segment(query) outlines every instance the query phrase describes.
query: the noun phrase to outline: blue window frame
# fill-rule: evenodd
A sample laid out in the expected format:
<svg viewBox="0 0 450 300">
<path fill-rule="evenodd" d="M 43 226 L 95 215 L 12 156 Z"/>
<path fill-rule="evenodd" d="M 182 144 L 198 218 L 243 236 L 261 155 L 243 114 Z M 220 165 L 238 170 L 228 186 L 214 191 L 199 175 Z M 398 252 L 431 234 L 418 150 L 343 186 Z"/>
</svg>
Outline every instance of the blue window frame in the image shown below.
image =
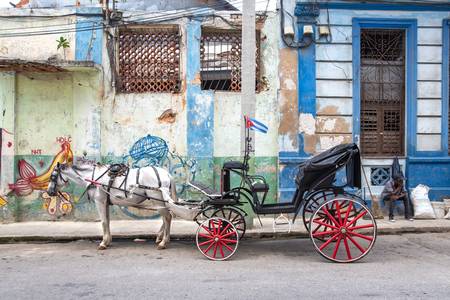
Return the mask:
<svg viewBox="0 0 450 300">
<path fill-rule="evenodd" d="M 417 19 L 408 19 L 368 18 L 353 18 L 352 30 L 353 82 L 353 141 L 359 144 L 360 130 L 360 61 L 360 34 L 362 28 L 379 29 L 405 29 L 406 33 L 406 82 L 405 87 L 406 103 L 406 118 L 407 122 L 405 135 L 406 139 L 407 156 L 413 156 L 417 153 L 416 149 L 417 113 Z"/>
</svg>

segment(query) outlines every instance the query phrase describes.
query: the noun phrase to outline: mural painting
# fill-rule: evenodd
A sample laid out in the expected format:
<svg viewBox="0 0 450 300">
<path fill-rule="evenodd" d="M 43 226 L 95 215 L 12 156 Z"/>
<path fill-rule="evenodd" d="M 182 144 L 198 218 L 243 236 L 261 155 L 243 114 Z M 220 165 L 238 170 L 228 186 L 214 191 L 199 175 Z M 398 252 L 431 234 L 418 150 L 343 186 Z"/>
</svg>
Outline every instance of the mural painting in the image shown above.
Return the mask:
<svg viewBox="0 0 450 300">
<path fill-rule="evenodd" d="M 20 159 L 17 164 L 18 170 L 18 178 L 15 183 L 9 185 L 9 187 L 16 196 L 27 196 L 36 191 L 44 191 L 47 189 L 53 169 L 59 163 L 73 163 L 73 154 L 70 143 L 66 140 L 61 142 L 61 149 L 54 157 L 50 165 L 43 173 L 38 175 L 34 167 L 24 159 Z M 51 215 L 67 215 L 73 210 L 73 204 L 70 195 L 64 192 L 54 197 L 50 197 L 45 191 L 42 195 L 43 203 L 43 208 Z M 42 168 L 43 162 L 39 162 L 39 163 Z"/>
<path fill-rule="evenodd" d="M 187 187 L 187 183 L 194 180 L 196 173 L 196 161 L 192 159 L 185 159 L 173 151 L 170 151 L 166 141 L 160 137 L 154 136 L 148 135 L 137 140 L 130 149 L 128 155 L 123 156 L 123 162 L 134 167 L 159 166 L 169 171 L 177 184 L 177 194 L 181 195 L 184 193 Z M 121 207 L 122 212 L 126 214 L 127 216 L 138 219 L 143 219 L 154 218 L 160 216 L 153 212 L 149 212 L 132 208 L 133 207 Z"/>
<path fill-rule="evenodd" d="M 13 155 L 13 141 L 14 137 L 13 133 L 9 131 L 4 128 L 0 128 L 0 157 L 1 155 L 0 162 L 0 166 L 2 162 L 3 164 L 2 158 L 3 160 L 3 155 Z M 8 204 L 7 195 L 0 195 L 0 208 L 4 207 Z M 2 193 L 5 192 L 2 189 Z"/>
<path fill-rule="evenodd" d="M 8 203 L 6 199 L 5 198 L 7 197 L 4 197 L 0 196 L 0 208 L 7 205 Z"/>
</svg>

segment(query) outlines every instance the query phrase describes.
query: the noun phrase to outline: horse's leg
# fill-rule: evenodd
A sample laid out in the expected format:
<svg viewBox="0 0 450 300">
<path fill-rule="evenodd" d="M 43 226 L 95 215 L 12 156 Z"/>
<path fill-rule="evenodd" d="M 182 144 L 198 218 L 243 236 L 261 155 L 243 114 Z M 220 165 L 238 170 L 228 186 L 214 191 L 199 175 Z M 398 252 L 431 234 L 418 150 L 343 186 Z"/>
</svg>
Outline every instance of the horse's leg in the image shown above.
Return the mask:
<svg viewBox="0 0 450 300">
<path fill-rule="evenodd" d="M 155 243 L 158 244 L 162 241 L 164 232 L 164 220 L 163 223 L 160 228 L 158 232 L 157 233 L 156 239 Z"/>
<path fill-rule="evenodd" d="M 112 239 L 110 231 L 109 206 L 106 201 L 102 201 L 98 200 L 95 202 L 101 220 L 103 232 L 103 238 L 101 242 L 98 247 L 98 250 L 105 250 L 110 244 Z"/>
<path fill-rule="evenodd" d="M 170 239 L 170 226 L 171 216 L 170 211 L 166 208 L 160 208 L 162 209 L 158 209 L 158 211 L 162 217 L 163 223 L 163 236 L 161 242 L 158 244 L 157 248 L 158 250 L 165 249 Z"/>
</svg>

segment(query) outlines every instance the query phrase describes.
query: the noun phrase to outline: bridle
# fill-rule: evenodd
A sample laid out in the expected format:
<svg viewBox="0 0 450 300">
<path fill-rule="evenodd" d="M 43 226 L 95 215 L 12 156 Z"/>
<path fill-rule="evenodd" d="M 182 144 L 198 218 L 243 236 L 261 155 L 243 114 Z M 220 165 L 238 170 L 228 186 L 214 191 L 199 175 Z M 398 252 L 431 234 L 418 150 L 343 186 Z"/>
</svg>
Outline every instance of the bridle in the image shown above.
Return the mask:
<svg viewBox="0 0 450 300">
<path fill-rule="evenodd" d="M 54 192 L 52 193 L 57 193 L 58 183 L 58 179 L 62 179 L 61 180 L 65 186 L 69 181 L 68 179 L 65 179 L 61 173 L 61 166 L 58 164 L 53 171 L 50 177 L 50 182 L 53 183 L 54 187 Z"/>
</svg>

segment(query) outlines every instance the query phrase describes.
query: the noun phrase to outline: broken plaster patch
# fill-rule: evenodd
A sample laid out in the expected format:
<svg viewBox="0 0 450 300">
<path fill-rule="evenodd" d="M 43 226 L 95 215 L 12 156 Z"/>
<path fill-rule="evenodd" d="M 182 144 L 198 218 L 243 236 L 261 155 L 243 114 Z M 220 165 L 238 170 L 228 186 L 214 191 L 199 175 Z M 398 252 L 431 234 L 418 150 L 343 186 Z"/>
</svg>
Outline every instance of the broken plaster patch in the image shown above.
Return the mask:
<svg viewBox="0 0 450 300">
<path fill-rule="evenodd" d="M 336 119 L 326 119 L 323 124 L 323 131 L 330 132 L 332 132 L 335 128 L 336 123 Z"/>
<path fill-rule="evenodd" d="M 321 136 L 320 139 L 320 148 L 323 150 L 328 149 L 337 145 L 344 143 L 345 139 L 344 136 Z"/>
<path fill-rule="evenodd" d="M 315 133 L 315 124 L 316 122 L 312 114 L 307 114 L 301 113 L 299 116 L 299 132 L 308 135 L 314 135 Z"/>
<path fill-rule="evenodd" d="M 295 82 L 291 79 L 290 78 L 286 78 L 284 82 L 285 88 L 288 90 L 296 90 L 296 86 L 297 87 Z"/>
</svg>

